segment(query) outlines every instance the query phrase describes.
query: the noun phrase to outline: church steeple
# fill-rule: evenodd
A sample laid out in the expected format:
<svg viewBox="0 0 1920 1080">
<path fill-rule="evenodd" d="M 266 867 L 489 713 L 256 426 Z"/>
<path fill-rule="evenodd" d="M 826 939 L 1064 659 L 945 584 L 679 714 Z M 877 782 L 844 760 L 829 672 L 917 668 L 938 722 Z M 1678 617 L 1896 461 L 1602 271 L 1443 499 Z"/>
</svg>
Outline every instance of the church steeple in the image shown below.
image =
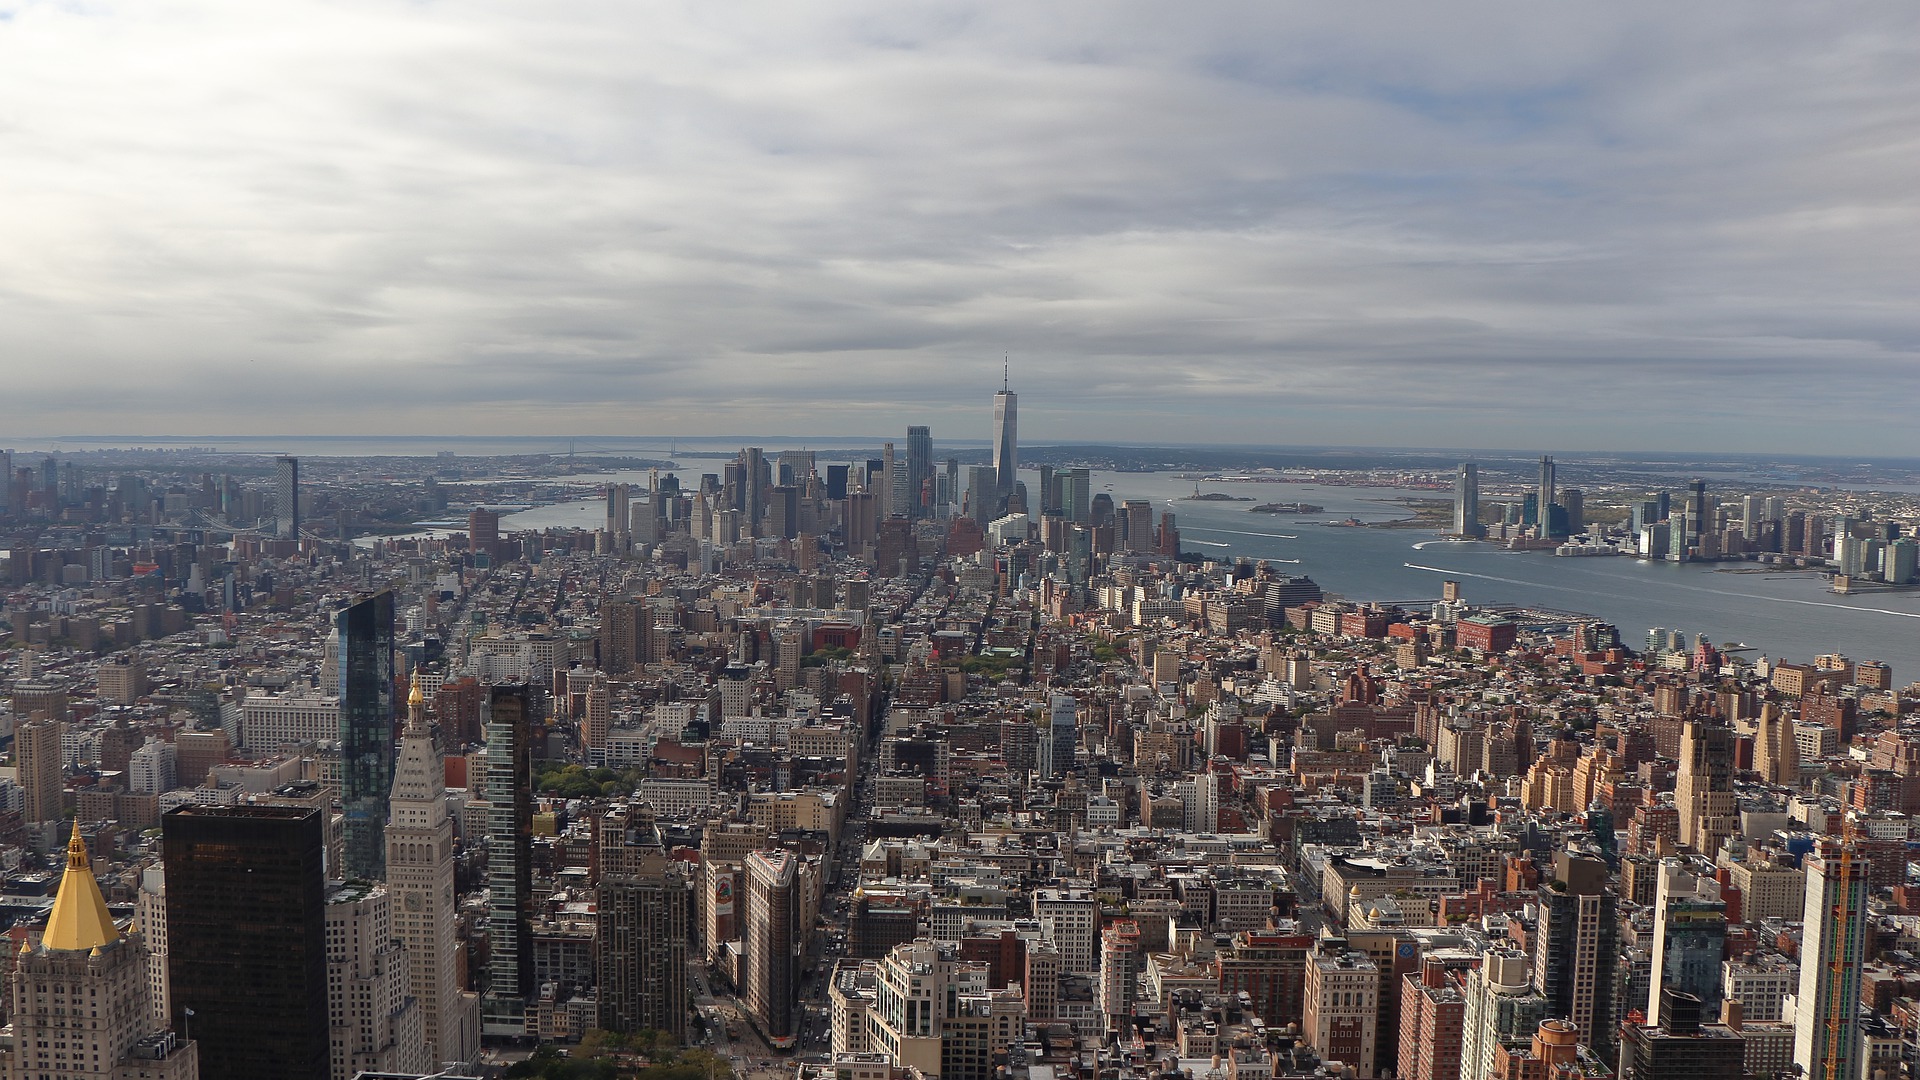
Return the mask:
<svg viewBox="0 0 1920 1080">
<path fill-rule="evenodd" d="M 87 848 L 76 819 L 68 847 L 68 863 L 42 938 L 44 948 L 68 951 L 90 951 L 119 940 L 120 934 L 110 914 L 90 865 Z"/>
</svg>

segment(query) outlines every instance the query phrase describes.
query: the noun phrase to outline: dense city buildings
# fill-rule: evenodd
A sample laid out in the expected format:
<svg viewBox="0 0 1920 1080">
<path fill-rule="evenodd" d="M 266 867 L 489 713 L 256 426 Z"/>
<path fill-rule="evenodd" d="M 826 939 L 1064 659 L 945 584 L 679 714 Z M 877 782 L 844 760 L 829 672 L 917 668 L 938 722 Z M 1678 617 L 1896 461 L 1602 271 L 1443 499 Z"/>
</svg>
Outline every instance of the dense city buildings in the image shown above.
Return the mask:
<svg viewBox="0 0 1920 1080">
<path fill-rule="evenodd" d="M 308 456 L 284 501 L 272 458 L 202 478 L 146 468 L 76 480 L 63 462 L 16 471 L 0 622 L 0 699 L 14 767 L 0 782 L 0 841 L 15 948 L 11 1076 L 196 1068 L 205 1076 L 476 1072 L 546 1042 L 592 1054 L 713 1052 L 712 1069 L 870 1080 L 1274 1080 L 1561 1080 L 1629 1073 L 1911 1079 L 1907 1049 L 1920 1003 L 1908 854 L 1920 801 L 1920 690 L 1893 666 L 1824 646 L 1793 657 L 1532 603 L 1487 603 L 1470 575 L 1435 576 L 1431 595 L 1338 595 L 1335 566 L 1234 557 L 1235 532 L 1370 537 L 1311 503 L 1260 503 L 1200 487 L 1279 482 L 1233 472 L 1173 477 L 1151 498 L 1111 464 L 1018 449 L 1008 387 L 967 448 L 913 424 L 894 449 L 743 448 L 691 464 L 429 459 L 416 480 Z M 1314 475 L 1319 487 L 1397 483 L 1415 517 L 1393 559 L 1422 543 L 1575 574 L 1595 554 L 1805 573 L 1851 589 L 1897 589 L 1919 513 L 1686 482 L 1665 497 L 1575 458 L 1515 459 Z M 115 995 L 113 1042 L 35 1046 L 93 986 Z M 280 505 L 307 509 L 293 536 L 280 534 Z"/>
</svg>

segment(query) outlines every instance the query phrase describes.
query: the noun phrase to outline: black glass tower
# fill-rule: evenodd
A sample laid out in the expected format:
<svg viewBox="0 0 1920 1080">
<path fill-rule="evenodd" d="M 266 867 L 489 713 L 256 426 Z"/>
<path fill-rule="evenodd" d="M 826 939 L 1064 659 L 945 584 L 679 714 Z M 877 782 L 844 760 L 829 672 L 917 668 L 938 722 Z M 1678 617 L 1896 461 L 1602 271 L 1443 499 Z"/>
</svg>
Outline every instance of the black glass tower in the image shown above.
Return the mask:
<svg viewBox="0 0 1920 1080">
<path fill-rule="evenodd" d="M 163 859 L 173 1028 L 199 1041 L 201 1080 L 330 1080 L 330 1025 L 325 944 L 324 845 L 321 810 L 289 806 L 182 807 L 163 816 Z"/>
<path fill-rule="evenodd" d="M 394 772 L 394 598 L 391 591 L 382 591 L 337 612 L 335 621 L 339 651 L 339 702 L 341 753 L 341 796 L 344 813 L 344 877 L 377 882 L 385 877 L 383 830 L 389 815 L 389 800 Z"/>
</svg>

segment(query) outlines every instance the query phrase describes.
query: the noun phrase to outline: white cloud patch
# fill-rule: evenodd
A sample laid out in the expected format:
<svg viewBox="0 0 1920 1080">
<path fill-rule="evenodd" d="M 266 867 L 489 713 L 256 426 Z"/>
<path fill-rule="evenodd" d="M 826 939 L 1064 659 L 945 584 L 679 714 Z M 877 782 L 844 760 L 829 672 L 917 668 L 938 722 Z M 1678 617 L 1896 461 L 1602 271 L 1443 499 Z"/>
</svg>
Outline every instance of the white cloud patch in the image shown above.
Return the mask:
<svg viewBox="0 0 1920 1080">
<path fill-rule="evenodd" d="M 174 0 L 26 1 L 0 22 L 0 433 L 614 432 L 851 434 L 929 421 L 939 437 L 983 437 L 1001 354 L 1013 353 L 1028 438 L 1880 450 L 1907 414 L 1920 338 L 1912 185 L 1920 160 L 1920 10 L 1905 4 L 1330 5 L 853 5 Z"/>
</svg>

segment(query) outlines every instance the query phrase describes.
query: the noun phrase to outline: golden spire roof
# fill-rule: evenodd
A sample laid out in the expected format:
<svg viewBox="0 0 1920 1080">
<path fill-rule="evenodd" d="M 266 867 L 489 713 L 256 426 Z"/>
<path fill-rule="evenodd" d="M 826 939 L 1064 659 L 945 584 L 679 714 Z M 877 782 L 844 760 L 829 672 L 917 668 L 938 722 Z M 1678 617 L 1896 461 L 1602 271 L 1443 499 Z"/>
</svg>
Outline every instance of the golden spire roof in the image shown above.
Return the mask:
<svg viewBox="0 0 1920 1080">
<path fill-rule="evenodd" d="M 420 679 L 417 673 L 411 680 L 411 689 L 408 701 L 409 705 L 417 705 L 424 704 L 425 700 Z"/>
<path fill-rule="evenodd" d="M 120 936 L 90 866 L 87 849 L 77 819 L 68 846 L 68 863 L 41 941 L 44 948 L 70 951 L 93 950 L 118 940 Z"/>
</svg>

